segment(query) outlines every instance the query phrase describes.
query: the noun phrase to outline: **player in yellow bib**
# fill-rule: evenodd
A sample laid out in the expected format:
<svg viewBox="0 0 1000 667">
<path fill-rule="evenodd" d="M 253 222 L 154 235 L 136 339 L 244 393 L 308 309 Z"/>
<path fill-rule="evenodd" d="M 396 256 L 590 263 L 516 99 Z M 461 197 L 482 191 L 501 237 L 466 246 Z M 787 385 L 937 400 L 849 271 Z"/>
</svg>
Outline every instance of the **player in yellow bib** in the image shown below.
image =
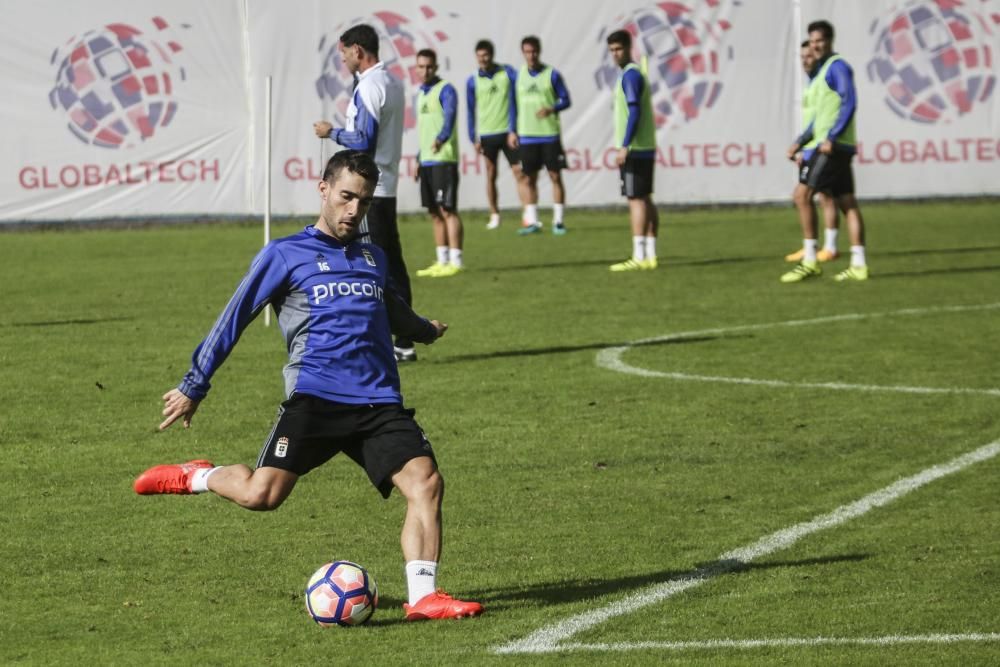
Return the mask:
<svg viewBox="0 0 1000 667">
<path fill-rule="evenodd" d="M 795 283 L 818 276 L 822 273 L 817 256 L 817 224 L 812 199 L 815 192 L 828 190 L 835 198 L 838 206 L 844 214 L 851 240 L 850 266 L 833 277 L 838 282 L 868 280 L 869 272 L 866 260 L 864 223 L 854 191 L 854 181 L 851 163 L 856 151 L 856 134 L 855 130 L 857 97 L 852 68 L 833 50 L 834 28 L 828 21 L 811 22 L 807 28 L 811 45 L 818 60 L 818 71 L 810 88 L 817 86 L 811 94 L 813 121 L 800 139 L 803 149 L 815 149 L 811 158 L 802 168 L 794 196 L 804 237 L 802 262 L 781 276 L 782 283 Z"/>
<path fill-rule="evenodd" d="M 478 41 L 474 49 L 479 70 L 468 78 L 466 87 L 467 105 L 467 123 L 469 140 L 485 159 L 487 199 L 490 213 L 487 229 L 497 229 L 500 224 L 500 214 L 498 204 L 497 173 L 499 153 L 503 152 L 511 169 L 522 204 L 524 203 L 523 184 L 519 155 L 517 150 L 515 81 L 516 73 L 510 65 L 500 64 L 494 61 L 495 48 L 492 42 L 486 39 Z"/>
<path fill-rule="evenodd" d="M 417 277 L 451 277 L 463 271 L 463 225 L 457 209 L 459 176 L 458 171 L 457 107 L 459 98 L 454 87 L 437 76 L 437 53 L 430 49 L 423 49 L 416 54 L 416 73 L 422 81 L 417 98 L 417 126 L 419 138 L 418 169 L 422 205 L 426 207 L 433 223 L 436 252 L 436 261 L 428 267 L 417 271 Z"/>
<path fill-rule="evenodd" d="M 566 160 L 561 141 L 561 128 L 559 114 L 571 106 L 570 98 L 561 74 L 540 60 L 541 46 L 538 37 L 528 36 L 522 40 L 521 48 L 525 63 L 517 75 L 516 84 L 517 118 L 517 134 L 522 171 L 524 175 L 524 190 L 525 202 L 523 224 L 519 233 L 523 235 L 540 232 L 542 227 L 537 214 L 538 197 L 537 180 L 539 170 L 544 166 L 550 177 L 553 193 L 553 234 L 560 235 L 567 233 L 564 221 L 565 191 L 560 171 L 566 167 Z"/>
<path fill-rule="evenodd" d="M 837 241 L 839 230 L 839 216 L 835 200 L 826 192 L 820 191 L 816 195 L 823 213 L 825 232 L 824 247 L 817 252 L 817 259 L 820 263 L 838 259 Z M 815 112 L 812 99 L 816 90 L 812 87 L 819 69 L 817 65 L 818 60 L 808 38 L 800 44 L 800 62 L 805 73 L 809 78 L 809 82 L 803 91 L 801 106 L 801 127 L 805 130 L 810 127 L 814 120 Z M 801 149 L 807 141 L 801 136 L 792 144 L 787 153 L 788 158 L 796 163 L 800 169 L 809 162 L 815 149 Z M 800 249 L 785 256 L 785 261 L 795 263 L 800 262 L 804 256 L 804 248 Z"/>
<path fill-rule="evenodd" d="M 622 196 L 627 197 L 633 244 L 632 257 L 609 267 L 612 272 L 620 272 L 656 269 L 658 265 L 656 245 L 659 223 L 658 211 L 652 201 L 656 144 L 655 124 L 649 82 L 641 70 L 632 60 L 632 35 L 623 29 L 611 33 L 607 39 L 609 53 L 621 72 L 614 90 L 614 134 L 617 151 L 616 161 L 620 170 Z"/>
</svg>

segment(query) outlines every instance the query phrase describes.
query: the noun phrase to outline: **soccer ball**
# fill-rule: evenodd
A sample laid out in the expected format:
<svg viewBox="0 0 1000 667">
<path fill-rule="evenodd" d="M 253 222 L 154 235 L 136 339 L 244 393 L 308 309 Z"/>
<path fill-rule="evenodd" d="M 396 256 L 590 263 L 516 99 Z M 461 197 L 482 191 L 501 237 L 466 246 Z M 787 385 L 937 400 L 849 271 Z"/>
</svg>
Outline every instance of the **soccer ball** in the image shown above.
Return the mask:
<svg viewBox="0 0 1000 667">
<path fill-rule="evenodd" d="M 378 595 L 376 583 L 364 568 L 355 563 L 347 561 L 334 561 L 319 568 L 310 578 L 306 587 L 305 598 L 307 611 L 318 624 L 324 627 L 336 625 L 351 626 L 363 624 L 369 620 L 377 607 Z"/>
</svg>

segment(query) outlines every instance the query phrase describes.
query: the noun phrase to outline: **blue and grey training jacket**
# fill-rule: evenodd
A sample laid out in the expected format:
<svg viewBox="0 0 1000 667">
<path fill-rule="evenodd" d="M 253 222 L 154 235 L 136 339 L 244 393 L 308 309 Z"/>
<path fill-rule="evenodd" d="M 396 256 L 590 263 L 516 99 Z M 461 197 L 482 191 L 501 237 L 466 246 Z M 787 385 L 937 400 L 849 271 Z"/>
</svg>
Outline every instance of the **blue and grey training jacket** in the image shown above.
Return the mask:
<svg viewBox="0 0 1000 667">
<path fill-rule="evenodd" d="M 284 372 L 286 394 L 305 393 L 337 402 L 352 404 L 401 403 L 400 383 L 391 338 L 393 332 L 420 342 L 432 342 L 437 333 L 429 321 L 416 315 L 396 294 L 388 278 L 388 261 L 380 247 L 356 241 L 345 244 L 309 225 L 302 232 L 270 242 L 260 251 L 206 338 L 195 349 L 191 367 L 177 389 L 193 400 L 202 400 L 210 389 L 210 379 L 228 356 L 246 327 L 270 303 L 287 343 L 289 357 Z"/>
</svg>

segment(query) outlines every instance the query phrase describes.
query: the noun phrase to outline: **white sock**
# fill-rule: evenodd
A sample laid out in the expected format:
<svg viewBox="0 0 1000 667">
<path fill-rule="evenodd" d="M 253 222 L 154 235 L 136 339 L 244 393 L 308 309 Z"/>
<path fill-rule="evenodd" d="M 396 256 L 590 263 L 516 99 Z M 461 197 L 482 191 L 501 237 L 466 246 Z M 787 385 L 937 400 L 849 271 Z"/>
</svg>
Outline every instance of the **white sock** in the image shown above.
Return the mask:
<svg viewBox="0 0 1000 667">
<path fill-rule="evenodd" d="M 817 247 L 818 243 L 816 239 L 804 239 L 804 253 L 803 262 L 815 263 L 817 260 Z"/>
<path fill-rule="evenodd" d="M 645 249 L 646 251 L 645 236 L 633 236 L 633 248 L 632 259 L 636 261 L 643 261 L 646 256 Z"/>
<path fill-rule="evenodd" d="M 492 226 L 496 226 L 500 224 L 500 217 L 499 213 L 490 214 L 489 223 Z"/>
<path fill-rule="evenodd" d="M 524 210 L 524 221 L 529 225 L 533 225 L 538 223 L 537 204 L 526 204 Z"/>
<path fill-rule="evenodd" d="M 657 258 L 657 252 L 656 245 L 657 237 L 653 236 L 645 236 L 645 257 L 647 260 Z"/>
<path fill-rule="evenodd" d="M 825 234 L 824 249 L 830 252 L 836 252 L 837 246 L 838 229 L 825 228 Z"/>
<path fill-rule="evenodd" d="M 463 251 L 459 248 L 449 248 L 448 252 L 449 260 L 450 264 L 457 267 L 462 267 L 462 257 Z"/>
<path fill-rule="evenodd" d="M 564 204 L 555 203 L 553 206 L 553 225 L 560 225 L 563 223 L 564 209 Z"/>
<path fill-rule="evenodd" d="M 436 246 L 436 256 L 438 264 L 447 264 L 449 260 L 449 246 Z"/>
<path fill-rule="evenodd" d="M 866 267 L 866 261 L 865 246 L 851 246 L 851 258 L 850 265 L 853 267 Z"/>
<path fill-rule="evenodd" d="M 436 590 L 436 571 L 439 563 L 432 561 L 414 560 L 406 563 L 405 567 L 408 589 L 409 604 L 413 605 L 422 598 Z"/>
<path fill-rule="evenodd" d="M 214 467 L 210 468 L 199 468 L 192 473 L 191 484 L 192 492 L 196 494 L 209 491 L 208 486 L 208 479 L 211 474 L 220 469 L 220 467 Z"/>
</svg>

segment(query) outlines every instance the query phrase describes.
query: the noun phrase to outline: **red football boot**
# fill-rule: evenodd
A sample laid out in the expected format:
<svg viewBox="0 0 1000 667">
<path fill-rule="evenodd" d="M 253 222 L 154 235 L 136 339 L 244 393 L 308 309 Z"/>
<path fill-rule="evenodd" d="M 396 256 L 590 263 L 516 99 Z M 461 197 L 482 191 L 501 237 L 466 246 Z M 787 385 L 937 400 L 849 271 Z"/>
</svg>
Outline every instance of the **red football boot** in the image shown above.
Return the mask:
<svg viewBox="0 0 1000 667">
<path fill-rule="evenodd" d="M 428 594 L 412 606 L 404 602 L 403 606 L 407 621 L 459 618 L 477 616 L 484 611 L 483 606 L 476 602 L 463 601 L 455 599 L 439 588 L 435 593 Z"/>
<path fill-rule="evenodd" d="M 133 487 L 136 493 L 142 495 L 169 494 L 192 494 L 191 485 L 191 476 L 195 470 L 214 467 L 212 462 L 205 460 L 195 460 L 180 464 L 169 464 L 155 466 L 145 471 L 135 480 Z"/>
</svg>

